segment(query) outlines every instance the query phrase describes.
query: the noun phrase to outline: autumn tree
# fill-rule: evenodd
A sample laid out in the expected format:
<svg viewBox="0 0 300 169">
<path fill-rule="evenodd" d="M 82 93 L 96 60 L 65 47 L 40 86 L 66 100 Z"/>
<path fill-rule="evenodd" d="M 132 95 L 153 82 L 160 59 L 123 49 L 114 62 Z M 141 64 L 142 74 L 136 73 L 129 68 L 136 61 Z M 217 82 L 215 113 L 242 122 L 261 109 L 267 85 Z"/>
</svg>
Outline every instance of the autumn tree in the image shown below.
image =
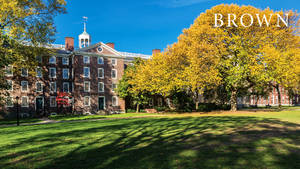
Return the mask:
<svg viewBox="0 0 300 169">
<path fill-rule="evenodd" d="M 43 48 L 54 41 L 54 37 L 56 30 L 54 24 L 54 18 L 57 14 L 65 12 L 65 8 L 66 2 L 63 0 L 29 0 L 0 0 L 0 68 L 3 70 L 3 68 L 9 65 L 13 66 L 15 71 L 20 70 L 20 67 L 25 67 L 32 71 L 37 65 L 36 56 L 42 56 L 51 52 L 45 48 Z M 6 86 L 4 76 L 4 71 L 0 71 L 0 90 L 6 89 Z"/>
</svg>

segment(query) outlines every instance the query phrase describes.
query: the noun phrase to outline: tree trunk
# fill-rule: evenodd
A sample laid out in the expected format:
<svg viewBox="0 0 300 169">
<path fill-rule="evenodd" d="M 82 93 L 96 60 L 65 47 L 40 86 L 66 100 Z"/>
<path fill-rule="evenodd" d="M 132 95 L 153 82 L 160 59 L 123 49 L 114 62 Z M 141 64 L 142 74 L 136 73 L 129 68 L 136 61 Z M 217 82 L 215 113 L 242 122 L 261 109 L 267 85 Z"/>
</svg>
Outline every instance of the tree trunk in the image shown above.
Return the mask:
<svg viewBox="0 0 300 169">
<path fill-rule="evenodd" d="M 169 109 L 174 110 L 176 109 L 175 105 L 173 103 L 171 98 L 166 98 L 166 102 L 169 108 Z"/>
<path fill-rule="evenodd" d="M 281 95 L 279 85 L 278 83 L 275 88 L 276 88 L 278 95 L 278 105 L 281 110 L 282 105 L 281 104 Z"/>
<path fill-rule="evenodd" d="M 196 101 L 196 106 L 195 104 L 196 112 L 199 108 L 199 101 Z"/>
<path fill-rule="evenodd" d="M 138 102 L 136 109 L 136 113 L 139 113 L 140 111 L 140 104 Z"/>
<path fill-rule="evenodd" d="M 233 89 L 231 93 L 230 103 L 231 105 L 231 111 L 237 111 L 237 90 L 235 89 Z"/>
</svg>

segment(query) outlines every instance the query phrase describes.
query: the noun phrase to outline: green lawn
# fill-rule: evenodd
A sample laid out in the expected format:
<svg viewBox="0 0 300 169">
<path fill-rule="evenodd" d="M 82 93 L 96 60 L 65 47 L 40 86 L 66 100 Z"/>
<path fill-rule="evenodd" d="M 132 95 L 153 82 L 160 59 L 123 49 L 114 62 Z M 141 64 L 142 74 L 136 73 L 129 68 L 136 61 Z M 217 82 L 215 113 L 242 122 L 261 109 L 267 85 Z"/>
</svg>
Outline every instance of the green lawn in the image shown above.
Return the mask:
<svg viewBox="0 0 300 169">
<path fill-rule="evenodd" d="M 29 123 L 34 123 L 41 122 L 41 120 L 37 118 L 23 118 L 23 119 L 21 118 L 20 120 L 20 124 Z M 17 120 L 15 119 L 0 119 L 0 128 L 2 124 L 3 125 L 8 125 L 17 124 Z"/>
<path fill-rule="evenodd" d="M 115 169 L 119 168 L 134 169 L 159 169 L 172 168 L 184 169 L 207 168 L 284 168 L 289 169 L 300 168 L 300 124 L 299 109 L 277 112 L 251 113 L 240 113 L 220 115 L 197 115 L 190 117 L 178 115 L 178 116 L 140 118 L 130 119 L 122 119 L 76 122 L 50 124 L 30 126 L 10 127 L 1 127 L 0 132 L 0 169 L 12 168 L 41 169 L 87 169 L 92 168 Z"/>
</svg>

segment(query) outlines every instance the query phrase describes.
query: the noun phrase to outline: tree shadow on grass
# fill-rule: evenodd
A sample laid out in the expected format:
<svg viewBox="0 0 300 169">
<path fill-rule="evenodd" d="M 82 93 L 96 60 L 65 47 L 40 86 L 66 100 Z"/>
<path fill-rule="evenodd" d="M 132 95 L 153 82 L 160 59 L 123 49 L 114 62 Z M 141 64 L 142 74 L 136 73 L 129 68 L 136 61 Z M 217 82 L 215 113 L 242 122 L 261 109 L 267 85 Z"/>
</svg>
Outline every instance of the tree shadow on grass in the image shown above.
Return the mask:
<svg viewBox="0 0 300 169">
<path fill-rule="evenodd" d="M 25 168 L 57 169 L 66 168 L 76 169 L 83 168 L 103 168 L 107 169 L 124 168 L 128 169 L 139 168 L 152 168 L 156 169 L 163 168 L 290 168 L 300 168 L 300 125 L 288 122 L 284 122 L 274 119 L 264 119 L 253 117 L 244 117 L 224 116 L 222 117 L 198 117 L 176 118 L 155 118 L 112 120 L 93 122 L 60 124 L 54 124 L 59 131 L 57 132 L 48 132 L 48 126 L 51 130 L 55 127 L 51 125 L 46 125 L 39 129 L 46 131 L 29 137 L 19 138 L 15 143 L 4 146 L 0 148 L 5 151 L 13 148 L 24 147 L 15 153 L 0 156 L 0 164 L 3 164 L 3 168 L 14 168 L 18 167 Z M 33 144 L 39 145 L 23 149 L 27 146 Z M 69 130 L 64 130 L 60 128 L 66 128 Z"/>
</svg>

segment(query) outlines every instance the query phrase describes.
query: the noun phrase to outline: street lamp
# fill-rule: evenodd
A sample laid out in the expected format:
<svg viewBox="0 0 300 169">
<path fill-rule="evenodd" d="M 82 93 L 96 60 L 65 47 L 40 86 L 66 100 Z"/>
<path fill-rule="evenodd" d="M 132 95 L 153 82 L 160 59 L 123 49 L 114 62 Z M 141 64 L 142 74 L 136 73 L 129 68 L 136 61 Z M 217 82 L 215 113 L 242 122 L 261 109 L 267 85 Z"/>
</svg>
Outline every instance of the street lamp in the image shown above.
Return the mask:
<svg viewBox="0 0 300 169">
<path fill-rule="evenodd" d="M 16 96 L 17 106 L 17 126 L 19 126 L 20 125 L 19 120 L 19 96 Z"/>
</svg>

